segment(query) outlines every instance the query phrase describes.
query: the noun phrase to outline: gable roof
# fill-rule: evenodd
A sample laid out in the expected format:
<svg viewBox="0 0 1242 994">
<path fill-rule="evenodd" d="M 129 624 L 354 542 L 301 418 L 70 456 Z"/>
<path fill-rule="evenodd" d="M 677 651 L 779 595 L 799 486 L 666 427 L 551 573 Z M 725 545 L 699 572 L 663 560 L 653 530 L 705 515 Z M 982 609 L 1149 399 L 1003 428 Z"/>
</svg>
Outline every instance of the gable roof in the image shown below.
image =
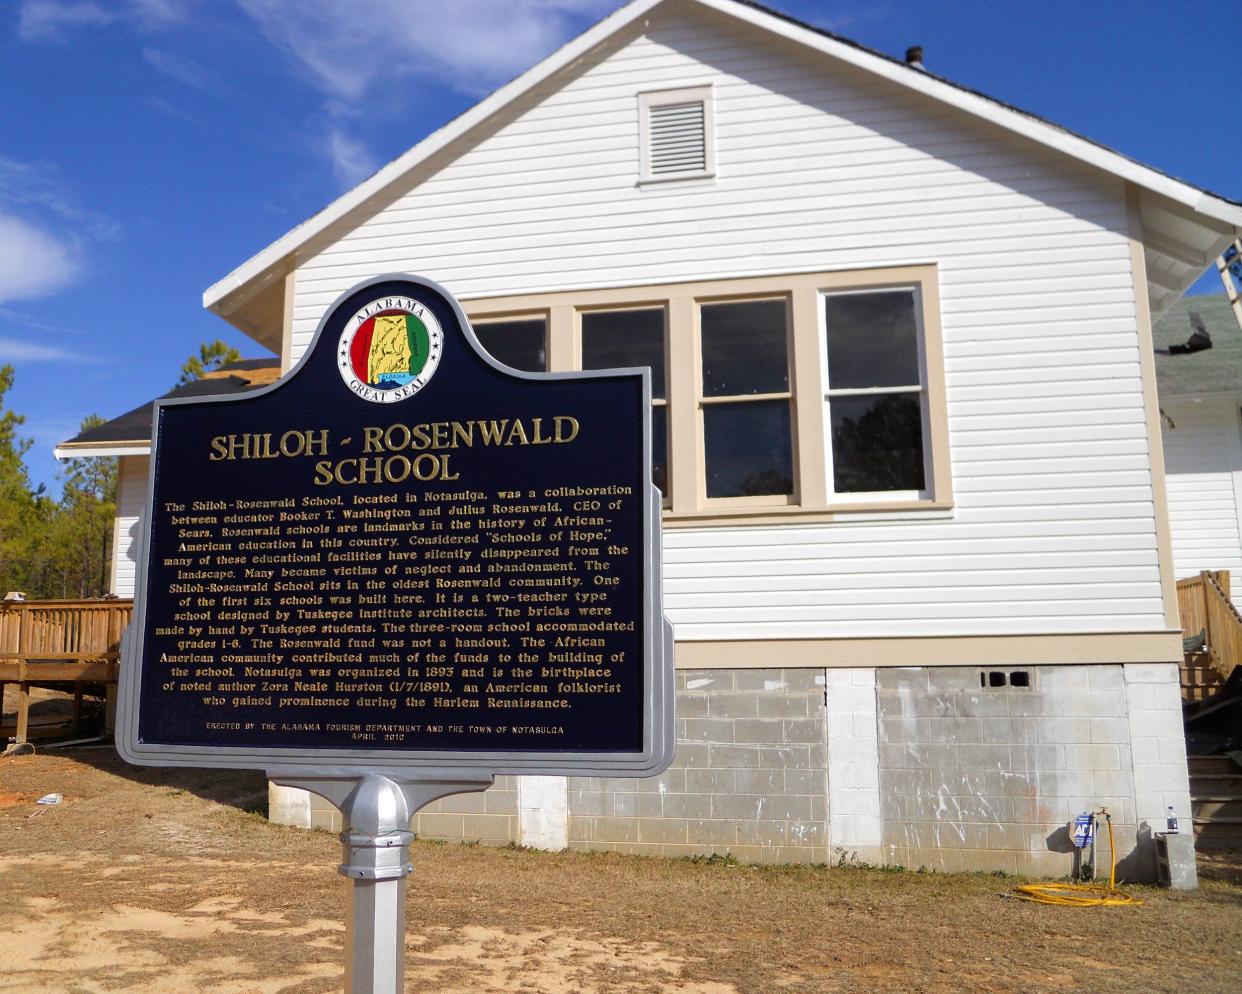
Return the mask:
<svg viewBox="0 0 1242 994">
<path fill-rule="evenodd" d="M 275 356 L 256 359 L 239 360 L 222 366 L 206 374 L 201 378 L 179 386 L 154 399 L 102 424 L 86 430 L 57 446 L 53 453 L 58 459 L 89 456 L 143 455 L 149 453 L 152 435 L 154 404 L 156 400 L 179 398 L 238 394 L 275 381 L 280 373 L 280 361 Z"/>
<path fill-rule="evenodd" d="M 328 236 L 331 230 L 379 210 L 391 195 L 391 189 L 420 164 L 464 141 L 505 108 L 541 84 L 570 69 L 593 50 L 664 4 L 679 3 L 687 9 L 711 10 L 809 48 L 937 100 L 1116 176 L 1137 189 L 1141 237 L 1145 247 L 1150 302 L 1154 315 L 1163 312 L 1197 278 L 1242 227 L 1242 204 L 1186 183 L 1049 122 L 956 83 L 748 0 L 633 0 L 432 134 L 205 290 L 204 305 L 274 351 L 279 349 L 284 275 L 296 267 L 296 254 Z"/>
<path fill-rule="evenodd" d="M 1153 328 L 1158 392 L 1161 399 L 1178 396 L 1230 393 L 1242 393 L 1242 332 L 1229 301 L 1223 293 L 1182 298 L 1162 316 Z M 1193 332 L 1192 314 L 1198 315 L 1212 341 L 1211 349 L 1188 354 L 1170 354 L 1169 346 L 1185 343 Z"/>
</svg>

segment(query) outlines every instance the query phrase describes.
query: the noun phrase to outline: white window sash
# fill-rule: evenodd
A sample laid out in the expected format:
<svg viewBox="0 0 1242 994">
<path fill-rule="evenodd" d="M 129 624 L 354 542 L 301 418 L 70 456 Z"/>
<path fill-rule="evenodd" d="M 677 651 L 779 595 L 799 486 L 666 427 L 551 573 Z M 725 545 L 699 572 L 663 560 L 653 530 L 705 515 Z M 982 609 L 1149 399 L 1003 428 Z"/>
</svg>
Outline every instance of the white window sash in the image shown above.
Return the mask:
<svg viewBox="0 0 1242 994">
<path fill-rule="evenodd" d="M 818 332 L 822 382 L 825 386 L 823 409 L 826 487 L 829 505 L 835 502 L 865 503 L 880 503 L 898 500 L 924 500 L 932 498 L 933 460 L 927 379 L 926 346 L 922 296 L 918 285 L 865 288 L 859 290 L 825 291 L 820 293 L 818 309 Z M 924 478 L 924 488 L 920 490 L 840 491 L 836 490 L 832 433 L 831 404 L 834 398 L 856 396 L 871 396 L 909 393 L 919 394 Z M 830 296 L 903 292 L 911 294 L 916 328 L 916 345 L 918 352 L 919 384 L 861 388 L 831 388 L 827 341 L 828 332 L 825 301 Z"/>
</svg>

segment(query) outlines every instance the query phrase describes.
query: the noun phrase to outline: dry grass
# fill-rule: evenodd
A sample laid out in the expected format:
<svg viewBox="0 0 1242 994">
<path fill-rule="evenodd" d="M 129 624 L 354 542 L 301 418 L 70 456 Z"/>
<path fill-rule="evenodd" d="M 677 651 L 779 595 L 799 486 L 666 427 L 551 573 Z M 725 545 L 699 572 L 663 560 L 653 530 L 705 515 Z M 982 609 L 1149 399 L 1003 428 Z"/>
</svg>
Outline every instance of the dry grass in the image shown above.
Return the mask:
<svg viewBox="0 0 1242 994">
<path fill-rule="evenodd" d="M 946 875 L 835 868 L 760 869 L 716 862 L 667 861 L 595 854 L 553 854 L 418 843 L 408 905 L 408 989 L 421 992 L 494 992 L 716 994 L 760 992 L 1236 992 L 1242 969 L 1242 887 L 1224 880 L 1209 880 L 1196 895 L 1139 888 L 1144 907 L 1079 910 L 1031 905 L 1004 897 L 1014 881 L 979 875 Z M 187 992 L 312 994 L 340 990 L 345 884 L 335 873 L 340 844 L 329 835 L 275 827 L 264 821 L 265 781 L 255 774 L 138 770 L 123 765 L 109 749 L 0 760 L 0 992 Z M 37 808 L 33 799 L 53 790 L 65 794 L 61 806 Z"/>
</svg>

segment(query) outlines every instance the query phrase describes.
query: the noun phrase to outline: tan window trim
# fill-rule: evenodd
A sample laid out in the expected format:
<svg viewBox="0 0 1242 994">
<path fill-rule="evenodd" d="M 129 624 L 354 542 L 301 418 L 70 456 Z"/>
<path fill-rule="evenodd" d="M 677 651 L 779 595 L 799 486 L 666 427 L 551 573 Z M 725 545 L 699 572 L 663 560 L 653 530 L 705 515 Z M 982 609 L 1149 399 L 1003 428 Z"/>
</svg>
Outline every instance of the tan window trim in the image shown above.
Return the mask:
<svg viewBox="0 0 1242 994">
<path fill-rule="evenodd" d="M 953 502 L 937 269 L 933 263 L 906 266 L 566 291 L 465 300 L 461 304 L 470 318 L 548 315 L 549 370 L 570 371 L 581 367 L 581 349 L 578 315 L 586 310 L 666 307 L 670 494 L 664 520 L 669 527 L 830 522 L 860 516 L 952 511 Z M 825 292 L 911 287 L 916 285 L 921 305 L 931 460 L 931 498 L 857 501 L 828 500 L 823 399 L 826 391 L 820 354 L 820 297 Z M 791 399 L 793 408 L 794 496 L 705 499 L 701 403 L 713 400 L 701 397 L 698 313 L 701 302 L 782 297 L 789 299 L 791 390 L 769 399 Z"/>
<path fill-rule="evenodd" d="M 791 391 L 780 392 L 734 395 L 707 396 L 699 398 L 699 403 L 704 406 L 710 406 L 716 404 L 730 404 L 779 400 L 790 400 L 794 397 Z"/>
</svg>

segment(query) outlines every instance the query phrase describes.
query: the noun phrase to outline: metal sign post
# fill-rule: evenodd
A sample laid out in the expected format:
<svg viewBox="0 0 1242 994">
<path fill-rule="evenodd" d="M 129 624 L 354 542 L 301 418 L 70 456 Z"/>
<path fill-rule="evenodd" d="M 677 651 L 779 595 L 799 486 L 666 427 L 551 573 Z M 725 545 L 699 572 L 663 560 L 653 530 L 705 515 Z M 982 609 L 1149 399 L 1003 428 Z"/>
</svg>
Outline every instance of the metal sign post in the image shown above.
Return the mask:
<svg viewBox="0 0 1242 994">
<path fill-rule="evenodd" d="M 133 625 L 125 642 L 118 710 L 118 752 L 132 764 L 263 769 L 276 784 L 307 789 L 336 805 L 344 815 L 342 874 L 350 879 L 348 991 L 390 994 L 402 990 L 405 893 L 412 819 L 422 805 L 449 795 L 486 789 L 498 774 L 653 777 L 667 768 L 673 753 L 672 629 L 662 614 L 660 496 L 651 479 L 650 371 L 644 369 L 542 374 L 508 370 L 485 354 L 456 301 L 442 287 L 419 277 L 394 276 L 368 281 L 343 294 L 325 315 L 304 358 L 279 382 L 239 397 L 158 402 Z"/>
<path fill-rule="evenodd" d="M 304 789 L 327 799 L 342 811 L 344 823 L 342 834 L 343 859 L 338 871 L 350 881 L 346 937 L 346 994 L 400 994 L 404 989 L 404 964 L 406 880 L 413 868 L 410 859 L 411 819 L 421 807 L 444 796 L 484 790 L 493 784 L 492 778 L 469 781 L 407 781 L 398 771 L 388 775 L 373 773 L 357 779 L 311 779 L 295 774 L 288 778 L 279 770 L 268 770 L 268 779 L 279 785 Z"/>
</svg>

